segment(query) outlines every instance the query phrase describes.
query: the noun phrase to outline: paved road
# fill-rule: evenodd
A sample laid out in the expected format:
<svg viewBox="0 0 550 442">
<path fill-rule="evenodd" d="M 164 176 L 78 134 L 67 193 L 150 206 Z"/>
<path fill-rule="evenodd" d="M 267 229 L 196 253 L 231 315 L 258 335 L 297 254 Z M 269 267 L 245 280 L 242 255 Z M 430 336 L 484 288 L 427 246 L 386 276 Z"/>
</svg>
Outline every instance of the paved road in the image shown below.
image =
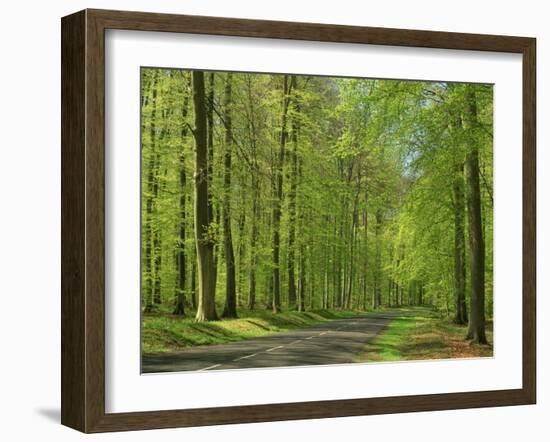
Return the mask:
<svg viewBox="0 0 550 442">
<path fill-rule="evenodd" d="M 231 343 L 195 347 L 184 351 L 157 355 L 144 355 L 142 359 L 142 373 L 150 373 L 197 370 L 221 370 L 247 368 L 298 366 L 336 364 L 352 362 L 355 355 L 363 350 L 366 344 L 378 334 L 397 316 L 402 316 L 404 312 L 371 314 L 331 321 L 317 326 Z"/>
</svg>

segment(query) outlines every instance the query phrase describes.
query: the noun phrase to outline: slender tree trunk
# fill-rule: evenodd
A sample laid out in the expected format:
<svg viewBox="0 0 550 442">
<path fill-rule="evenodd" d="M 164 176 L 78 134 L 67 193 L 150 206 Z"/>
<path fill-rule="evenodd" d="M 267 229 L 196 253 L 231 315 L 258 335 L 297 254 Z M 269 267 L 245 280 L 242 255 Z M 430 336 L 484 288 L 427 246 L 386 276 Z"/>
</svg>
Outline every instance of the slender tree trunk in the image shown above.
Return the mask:
<svg viewBox="0 0 550 442">
<path fill-rule="evenodd" d="M 276 168 L 274 204 L 273 203 L 272 219 L 273 237 L 272 241 L 273 257 L 273 300 L 272 309 L 274 313 L 279 312 L 281 304 L 280 299 L 280 225 L 283 194 L 283 169 L 287 137 L 287 116 L 290 100 L 290 95 L 293 83 L 295 82 L 295 75 L 290 82 L 286 74 L 283 79 L 283 95 L 281 117 L 280 142 Z"/>
<path fill-rule="evenodd" d="M 153 209 L 155 220 L 160 216 L 159 203 L 160 200 L 159 195 L 164 191 L 166 183 L 167 167 L 163 167 L 165 172 L 161 173 L 162 168 L 161 166 L 162 154 L 161 150 L 165 144 L 165 138 L 167 134 L 167 130 L 166 123 L 169 119 L 171 114 L 171 110 L 161 110 L 161 120 L 162 124 L 159 137 L 158 149 L 156 149 L 156 171 L 153 180 Z M 162 304 L 161 293 L 162 281 L 161 277 L 162 261 L 162 243 L 161 232 L 156 222 L 156 229 L 154 230 L 153 251 L 153 264 L 154 268 L 153 289 L 154 304 Z"/>
<path fill-rule="evenodd" d="M 358 219 L 358 208 L 357 208 L 359 193 L 359 189 L 360 179 L 358 179 L 358 187 L 356 197 L 355 197 L 352 215 L 352 220 L 350 232 L 350 248 L 349 253 L 350 257 L 349 264 L 349 280 L 347 289 L 348 293 L 347 294 L 345 308 L 349 309 L 351 308 L 353 288 L 354 273 L 355 257 L 355 250 L 356 234 Z"/>
<path fill-rule="evenodd" d="M 367 310 L 367 302 L 368 282 L 367 277 L 369 268 L 368 259 L 369 242 L 368 241 L 368 194 L 365 189 L 365 207 L 363 213 L 363 222 L 364 230 L 363 245 L 362 247 L 364 255 L 363 274 L 363 310 Z"/>
<path fill-rule="evenodd" d="M 197 321 L 217 320 L 215 301 L 215 292 L 213 242 L 209 234 L 210 224 L 208 206 L 209 195 L 207 129 L 206 124 L 206 111 L 205 98 L 204 75 L 203 71 L 193 71 L 193 97 L 195 113 L 195 214 L 195 237 L 197 252 L 198 282 L 199 287 L 198 305 L 196 317 Z"/>
<path fill-rule="evenodd" d="M 374 280 L 373 303 L 373 308 L 376 309 L 380 307 L 381 303 L 381 288 L 380 284 L 381 276 L 381 242 L 382 214 L 381 209 L 377 209 L 375 215 L 375 242 L 376 246 L 375 255 L 375 265 Z"/>
<path fill-rule="evenodd" d="M 467 188 L 467 199 L 469 234 L 470 258 L 470 320 L 467 338 L 477 343 L 483 344 L 487 343 L 485 331 L 485 251 L 482 221 L 479 176 L 479 150 L 474 141 L 470 141 L 466 156 L 465 169 Z M 466 116 L 467 129 L 472 130 L 475 126 L 477 117 L 476 100 L 474 91 L 471 86 L 467 86 L 466 101 L 467 105 Z"/>
<path fill-rule="evenodd" d="M 208 184 L 209 188 L 208 203 L 208 218 L 210 225 L 210 235 L 213 242 L 213 256 L 214 290 L 216 292 L 218 272 L 218 260 L 219 248 L 218 241 L 220 221 L 220 209 L 216 208 L 213 198 L 214 164 L 215 160 L 214 153 L 214 134 L 215 80 L 215 72 L 208 72 L 208 90 L 206 102 L 207 147 L 208 153 Z"/>
<path fill-rule="evenodd" d="M 248 117 L 248 127 L 250 136 L 251 152 L 251 169 L 250 178 L 252 197 L 251 230 L 250 228 L 250 251 L 249 274 L 249 286 L 247 306 L 252 311 L 255 307 L 256 299 L 257 274 L 256 269 L 258 264 L 257 251 L 257 244 L 259 232 L 258 224 L 260 215 L 259 210 L 259 187 L 260 183 L 259 176 L 259 168 L 257 158 L 257 148 L 256 144 L 257 138 L 257 134 L 255 120 L 256 115 L 255 102 L 252 92 L 252 78 L 249 74 L 247 77 L 247 92 L 249 116 Z"/>
<path fill-rule="evenodd" d="M 186 183 L 185 160 L 183 149 L 180 155 L 180 218 L 179 241 L 177 253 L 178 281 L 176 304 L 173 314 L 184 316 L 185 314 L 185 298 L 186 266 L 185 245 L 186 235 L 186 231 L 185 227 L 186 223 L 186 200 L 185 189 Z"/>
<path fill-rule="evenodd" d="M 297 131 L 298 129 L 295 115 L 292 116 L 291 123 L 291 138 L 292 144 L 290 182 L 289 201 L 288 209 L 289 211 L 289 225 L 288 248 L 287 270 L 288 272 L 288 305 L 289 309 L 296 309 L 296 295 L 295 272 L 295 254 L 296 230 L 295 226 L 296 220 L 296 205 L 297 183 L 298 166 L 297 151 L 298 139 Z"/>
<path fill-rule="evenodd" d="M 228 73 L 225 87 L 224 106 L 225 141 L 224 164 L 224 189 L 223 212 L 224 245 L 226 269 L 226 298 L 224 310 L 222 316 L 226 318 L 237 318 L 235 260 L 233 245 L 231 223 L 231 174 L 232 152 L 233 139 L 231 113 L 232 99 L 232 74 Z"/>
<path fill-rule="evenodd" d="M 248 307 L 251 311 L 255 308 L 256 298 L 256 278 L 257 256 L 257 248 L 256 244 L 258 240 L 258 219 L 259 215 L 258 192 L 259 181 L 257 175 L 257 168 L 252 173 L 252 177 L 251 179 L 253 188 L 252 189 L 253 194 L 252 197 L 252 214 L 250 248 L 250 263 L 249 284 Z"/>
<path fill-rule="evenodd" d="M 457 167 L 455 179 L 453 183 L 454 226 L 454 281 L 455 311 L 454 322 L 458 324 L 466 324 L 468 320 L 466 301 L 466 273 L 465 244 L 465 212 L 464 189 L 464 165 L 462 163 Z"/>
<path fill-rule="evenodd" d="M 162 252 L 160 236 L 160 232 L 157 230 L 154 234 L 153 248 L 154 264 L 154 279 L 153 288 L 154 286 L 153 294 L 154 304 L 161 304 L 161 278 Z"/>
<path fill-rule="evenodd" d="M 306 265 L 305 248 L 302 243 L 300 246 L 300 252 L 299 279 L 298 302 L 298 311 L 302 312 L 305 311 L 306 282 Z"/>
<path fill-rule="evenodd" d="M 151 154 L 148 162 L 147 181 L 148 193 L 146 199 L 146 213 L 144 225 L 145 228 L 144 237 L 145 246 L 144 261 L 143 295 L 145 299 L 145 305 L 144 312 L 151 312 L 153 309 L 153 291 L 154 291 L 152 263 L 153 255 L 153 232 L 152 228 L 153 208 L 153 195 L 154 177 L 156 153 L 156 123 L 157 101 L 157 80 L 155 75 L 152 81 L 151 102 L 152 107 L 149 131 L 150 132 Z"/>
<path fill-rule="evenodd" d="M 191 282 L 191 300 L 193 309 L 197 309 L 198 308 L 197 304 L 196 287 L 196 273 L 197 267 L 196 262 L 197 264 L 196 249 L 192 256 Z"/>
<path fill-rule="evenodd" d="M 237 284 L 236 295 L 237 293 L 237 306 L 242 308 L 243 302 L 243 297 L 244 285 L 243 280 L 244 276 L 245 262 L 246 249 L 245 244 L 245 236 L 244 236 L 246 220 L 245 209 L 245 197 L 242 195 L 240 204 L 241 208 L 241 212 L 239 216 L 239 220 L 238 224 L 239 230 L 238 253 L 237 251 L 238 261 L 238 265 L 236 266 Z"/>
<path fill-rule="evenodd" d="M 178 281 L 176 303 L 173 314 L 183 316 L 185 315 L 185 296 L 186 274 L 187 270 L 185 250 L 186 232 L 186 171 L 184 147 L 188 134 L 186 122 L 188 113 L 189 101 L 189 94 L 185 93 L 182 109 L 182 122 L 181 137 L 182 145 L 179 159 L 180 177 L 179 175 L 180 195 L 179 205 L 180 203 L 179 238 L 177 252 L 177 259 Z"/>
<path fill-rule="evenodd" d="M 298 204 L 299 211 L 297 212 L 299 255 L 299 284 L 297 298 L 298 296 L 298 311 L 302 312 L 305 311 L 306 281 L 307 277 L 306 270 L 306 247 L 302 237 L 303 237 L 303 229 L 306 213 L 305 215 L 304 204 Z M 303 178 L 302 159 L 298 158 L 297 177 L 301 184 Z"/>
</svg>

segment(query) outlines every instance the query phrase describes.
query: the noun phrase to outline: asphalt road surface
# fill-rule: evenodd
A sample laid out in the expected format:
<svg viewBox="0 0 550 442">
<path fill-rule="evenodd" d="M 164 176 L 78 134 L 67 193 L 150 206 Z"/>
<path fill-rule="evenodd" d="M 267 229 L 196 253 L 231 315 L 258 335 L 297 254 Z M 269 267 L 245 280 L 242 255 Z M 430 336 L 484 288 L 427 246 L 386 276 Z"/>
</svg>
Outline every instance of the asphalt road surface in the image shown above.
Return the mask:
<svg viewBox="0 0 550 442">
<path fill-rule="evenodd" d="M 370 314 L 332 321 L 315 326 L 226 344 L 198 346 L 183 351 L 156 355 L 144 355 L 142 359 L 142 373 L 157 373 L 161 372 L 222 370 L 248 368 L 277 367 L 337 364 L 353 362 L 354 357 L 397 316 L 401 316 L 406 312 L 392 312 L 388 313 Z"/>
</svg>

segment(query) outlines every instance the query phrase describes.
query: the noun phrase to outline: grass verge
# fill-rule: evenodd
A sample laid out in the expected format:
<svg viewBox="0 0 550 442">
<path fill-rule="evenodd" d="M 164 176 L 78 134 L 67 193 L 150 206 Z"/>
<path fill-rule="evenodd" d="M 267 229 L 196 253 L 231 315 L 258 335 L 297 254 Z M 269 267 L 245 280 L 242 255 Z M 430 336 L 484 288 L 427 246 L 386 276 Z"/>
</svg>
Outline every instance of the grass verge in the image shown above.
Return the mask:
<svg viewBox="0 0 550 442">
<path fill-rule="evenodd" d="M 365 351 L 356 357 L 355 362 L 379 362 L 388 361 L 440 359 L 480 357 L 493 357 L 493 345 L 492 324 L 488 323 L 487 332 L 488 345 L 477 345 L 465 340 L 467 326 L 456 325 L 446 318 L 442 319 L 432 312 L 427 311 L 395 318 L 382 333 L 366 346 Z"/>
<path fill-rule="evenodd" d="M 183 318 L 164 313 L 146 314 L 142 316 L 142 353 L 150 354 L 180 351 L 193 346 L 219 344 L 243 340 L 315 325 L 328 321 L 359 315 L 359 311 L 317 310 L 308 312 L 286 311 L 276 314 L 268 310 L 239 310 L 239 318 L 199 323 L 195 322 L 192 318 Z"/>
</svg>

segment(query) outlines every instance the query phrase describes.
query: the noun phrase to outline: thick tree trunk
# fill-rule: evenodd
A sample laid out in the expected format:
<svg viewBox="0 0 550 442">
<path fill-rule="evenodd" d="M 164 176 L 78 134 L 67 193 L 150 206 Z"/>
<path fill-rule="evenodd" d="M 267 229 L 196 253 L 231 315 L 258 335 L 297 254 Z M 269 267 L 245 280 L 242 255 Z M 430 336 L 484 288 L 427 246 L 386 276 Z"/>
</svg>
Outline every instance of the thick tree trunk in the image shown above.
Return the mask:
<svg viewBox="0 0 550 442">
<path fill-rule="evenodd" d="M 474 342 L 483 344 L 487 343 L 485 332 L 485 253 L 482 222 L 479 175 L 479 150 L 474 141 L 470 141 L 466 156 L 465 169 L 467 188 L 467 199 L 469 234 L 470 258 L 470 318 L 467 338 Z M 468 130 L 473 130 L 477 116 L 475 94 L 471 86 L 467 86 L 466 99 L 466 120 Z"/>
<path fill-rule="evenodd" d="M 224 97 L 224 114 L 225 136 L 224 169 L 224 186 L 223 209 L 224 250 L 225 254 L 226 274 L 226 298 L 225 305 L 222 316 L 226 318 L 237 318 L 236 295 L 236 287 L 235 260 L 232 235 L 231 220 L 231 171 L 233 138 L 231 114 L 232 98 L 232 74 L 228 73 L 226 83 Z"/>
<path fill-rule="evenodd" d="M 197 255 L 198 286 L 198 304 L 196 316 L 197 321 L 217 320 L 215 301 L 215 291 L 213 242 L 209 234 L 210 224 L 208 206 L 209 194 L 207 134 L 204 77 L 203 71 L 193 71 L 193 97 L 195 113 L 195 206 L 194 210 L 195 236 Z"/>
<path fill-rule="evenodd" d="M 454 226 L 454 283 L 455 309 L 454 322 L 458 324 L 466 324 L 468 320 L 466 301 L 466 270 L 465 247 L 465 212 L 464 189 L 464 165 L 462 163 L 457 167 L 455 179 L 453 183 Z"/>
</svg>

